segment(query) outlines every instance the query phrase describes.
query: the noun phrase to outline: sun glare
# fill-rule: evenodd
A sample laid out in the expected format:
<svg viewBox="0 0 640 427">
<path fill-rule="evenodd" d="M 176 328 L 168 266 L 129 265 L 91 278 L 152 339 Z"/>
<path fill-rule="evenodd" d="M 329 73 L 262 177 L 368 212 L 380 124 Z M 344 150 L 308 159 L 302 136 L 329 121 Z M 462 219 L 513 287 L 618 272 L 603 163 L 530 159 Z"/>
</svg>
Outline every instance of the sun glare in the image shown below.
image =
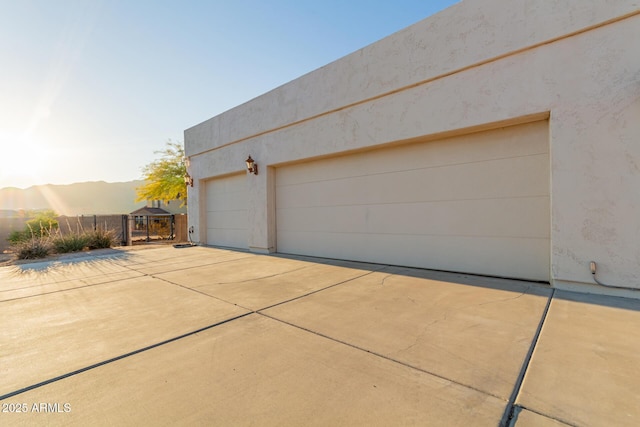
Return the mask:
<svg viewBox="0 0 640 427">
<path fill-rule="evenodd" d="M 42 178 L 46 179 L 46 168 L 48 155 L 48 151 L 45 146 L 34 141 L 30 141 L 23 139 L 18 139 L 18 142 L 12 143 L 3 139 L 1 146 L 3 160 L 0 163 L 0 180 L 8 186 L 23 187 L 32 185 L 36 183 L 42 183 Z"/>
</svg>

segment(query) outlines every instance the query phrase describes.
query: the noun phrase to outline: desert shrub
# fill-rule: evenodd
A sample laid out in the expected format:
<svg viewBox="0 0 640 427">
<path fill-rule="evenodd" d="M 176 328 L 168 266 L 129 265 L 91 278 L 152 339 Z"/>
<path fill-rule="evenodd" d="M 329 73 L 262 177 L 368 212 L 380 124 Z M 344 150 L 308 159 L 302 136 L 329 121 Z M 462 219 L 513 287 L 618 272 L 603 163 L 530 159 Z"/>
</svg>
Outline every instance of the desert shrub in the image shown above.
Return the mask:
<svg viewBox="0 0 640 427">
<path fill-rule="evenodd" d="M 36 213 L 34 218 L 27 221 L 25 231 L 30 231 L 32 235 L 40 236 L 49 235 L 55 231 L 59 228 L 59 224 L 56 218 L 57 214 L 51 210 L 44 210 Z"/>
<path fill-rule="evenodd" d="M 10 245 L 16 245 L 22 242 L 25 242 L 31 238 L 31 233 L 27 230 L 15 230 L 10 233 L 7 239 L 9 241 Z"/>
<path fill-rule="evenodd" d="M 59 234 L 53 239 L 53 245 L 57 253 L 65 253 L 81 251 L 88 246 L 90 240 L 89 236 L 83 233 L 79 234 L 75 233 L 65 235 Z"/>
<path fill-rule="evenodd" d="M 82 251 L 86 248 L 93 249 L 109 248 L 116 244 L 115 231 L 101 228 L 91 231 L 84 231 L 80 222 L 75 232 L 67 220 L 68 233 L 63 234 L 57 222 L 48 221 L 46 228 L 42 221 L 35 222 L 29 221 L 23 231 L 13 231 L 8 239 L 12 244 L 12 249 L 19 259 L 28 259 L 43 258 L 52 253 L 66 253 Z"/>
<path fill-rule="evenodd" d="M 16 245 L 24 243 L 36 238 L 42 238 L 49 237 L 57 231 L 59 227 L 55 212 L 50 210 L 36 212 L 34 217 L 25 223 L 25 226 L 23 230 L 12 231 L 7 239 L 11 245 Z"/>
<path fill-rule="evenodd" d="M 109 248 L 115 245 L 115 233 L 111 230 L 107 230 L 99 228 L 97 230 L 91 231 L 86 234 L 88 238 L 88 242 L 87 246 L 91 249 L 96 249 Z"/>
<path fill-rule="evenodd" d="M 20 242 L 15 245 L 14 250 L 18 259 L 35 259 L 47 257 L 51 251 L 51 243 L 49 237 L 36 237 L 34 236 L 24 241 Z"/>
</svg>

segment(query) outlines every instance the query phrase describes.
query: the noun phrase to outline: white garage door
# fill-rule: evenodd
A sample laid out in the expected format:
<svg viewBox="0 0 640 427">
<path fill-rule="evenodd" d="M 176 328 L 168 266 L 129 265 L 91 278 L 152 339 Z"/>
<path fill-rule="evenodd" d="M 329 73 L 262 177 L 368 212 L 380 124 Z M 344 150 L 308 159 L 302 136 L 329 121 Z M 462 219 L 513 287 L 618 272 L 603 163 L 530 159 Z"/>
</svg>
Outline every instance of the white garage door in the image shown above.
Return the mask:
<svg viewBox="0 0 640 427">
<path fill-rule="evenodd" d="M 374 262 L 545 281 L 549 280 L 550 224 L 548 122 L 543 121 L 434 141 L 406 145 L 281 167 L 276 170 L 277 252 Z"/>
<path fill-rule="evenodd" d="M 206 182 L 206 214 L 207 244 L 219 246 L 224 246 L 238 248 L 248 248 L 248 232 L 246 174 L 239 174 L 227 177 L 215 179 Z"/>
</svg>

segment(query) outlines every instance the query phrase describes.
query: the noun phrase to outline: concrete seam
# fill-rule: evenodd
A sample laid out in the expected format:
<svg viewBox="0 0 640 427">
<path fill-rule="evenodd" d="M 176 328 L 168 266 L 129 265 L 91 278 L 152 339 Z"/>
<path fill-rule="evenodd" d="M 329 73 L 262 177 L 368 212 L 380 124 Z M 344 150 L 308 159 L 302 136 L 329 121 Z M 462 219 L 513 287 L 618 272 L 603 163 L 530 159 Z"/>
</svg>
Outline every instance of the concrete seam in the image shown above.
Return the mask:
<svg viewBox="0 0 640 427">
<path fill-rule="evenodd" d="M 270 309 L 293 301 L 324 291 L 343 284 L 366 276 L 383 270 L 383 269 L 389 267 L 385 265 L 380 268 L 375 270 L 369 271 L 361 275 L 333 284 L 307 293 L 272 305 L 258 309 L 255 312 L 258 314 L 263 314 L 259 311 Z"/>
<path fill-rule="evenodd" d="M 86 284 L 81 286 L 77 286 L 69 288 L 46 292 L 3 300 L 0 300 L 0 304 L 7 302 L 37 297 L 45 295 L 55 294 L 57 293 L 73 291 L 77 289 L 81 289 L 96 286 L 106 285 L 122 281 L 130 280 L 148 276 L 146 274 L 132 270 L 134 272 L 140 275 L 133 277 L 122 278 L 113 280 L 108 280 L 104 282 L 90 284 Z M 45 286 L 56 285 L 59 283 L 71 282 L 75 280 L 67 280 L 69 281 L 57 282 L 51 283 L 43 285 L 37 285 L 3 291 L 4 292 L 9 292 L 22 290 L 31 288 L 39 286 Z M 75 279 L 81 281 L 85 280 L 86 278 L 81 279 Z M 98 277 L 96 276 L 90 276 L 93 277 Z"/>
<path fill-rule="evenodd" d="M 99 362 L 47 380 L 10 392 L 0 396 L 0 401 L 61 380 L 68 378 L 119 360 L 153 349 L 210 329 L 253 314 L 253 312 L 248 312 L 198 329 L 139 349 Z"/>
<path fill-rule="evenodd" d="M 515 406 L 515 402 L 520 392 L 526 374 L 546 320 L 548 315 L 549 310 L 555 294 L 555 289 L 552 289 L 551 295 L 549 297 L 546 305 L 528 351 L 523 362 L 520 372 L 517 378 L 513 389 L 506 406 L 501 420 L 499 424 L 500 427 L 510 427 L 513 419 Z"/>
<path fill-rule="evenodd" d="M 67 378 L 87 371 L 137 354 L 172 342 L 198 333 L 229 322 L 254 314 L 259 314 L 268 317 L 257 310 L 253 310 L 202 292 L 152 275 L 141 273 L 143 277 L 151 277 L 162 281 L 169 284 L 174 285 L 241 308 L 248 310 L 248 312 L 234 317 L 178 336 L 140 349 L 93 364 L 88 366 L 23 388 L 0 396 L 0 401 L 26 392 Z M 381 270 L 388 267 L 383 265 L 380 269 L 374 270 L 361 275 L 329 286 L 286 301 L 281 302 L 262 309 L 267 309 L 296 300 L 321 291 L 365 276 Z M 87 285 L 86 287 L 95 285 Z M 62 289 L 60 292 L 66 291 Z"/>
<path fill-rule="evenodd" d="M 537 411 L 522 405 L 514 405 L 528 411 L 549 419 L 559 422 L 566 425 L 570 427 L 580 427 L 576 424 L 574 424 L 562 419 Z"/>
<path fill-rule="evenodd" d="M 120 272 L 106 273 L 86 276 L 78 279 L 69 279 L 41 284 L 19 287 L 21 288 L 9 289 L 1 292 L 10 292 L 42 286 L 48 286 L 57 285 L 70 282 L 81 281 L 97 277 L 106 277 L 119 274 L 126 273 L 126 271 L 122 271 Z M 126 278 L 110 280 L 104 282 L 53 291 L 41 293 L 38 294 L 4 300 L 0 300 L 0 303 L 50 294 L 88 287 L 118 282 L 118 281 L 132 279 L 136 277 Z M 249 258 L 248 255 L 247 257 L 237 258 L 230 260 L 208 263 L 196 266 L 173 269 L 169 272 L 178 271 L 182 271 L 190 269 L 203 267 L 241 259 Z M 129 271 L 139 274 L 137 277 L 140 277 L 150 276 L 156 278 L 157 277 L 134 268 L 130 265 L 125 265 L 115 262 L 115 264 Z M 157 263 L 157 261 L 151 261 L 135 265 L 139 266 L 145 264 L 150 264 Z M 154 274 L 162 274 L 167 272 L 162 272 Z M 92 262 L 93 260 L 84 262 Z M 101 261 L 99 258 L 97 261 Z"/>
<path fill-rule="evenodd" d="M 251 258 L 251 255 L 239 258 L 235 258 L 227 260 L 213 262 L 194 266 L 179 268 L 173 268 L 167 271 L 154 273 L 152 274 L 164 274 L 169 272 L 180 271 L 190 270 L 191 269 L 205 267 L 213 265 L 222 264 L 228 262 L 250 258 Z M 129 269 L 132 271 L 140 273 L 149 275 L 149 273 L 145 273 L 129 266 L 122 266 Z M 153 264 L 153 262 L 145 263 L 146 264 Z"/>
<path fill-rule="evenodd" d="M 217 285 L 236 284 L 250 282 L 252 281 L 266 279 L 276 277 L 287 274 L 297 271 L 309 268 L 312 266 L 304 266 L 289 270 L 279 273 L 272 274 L 264 276 L 256 277 L 242 280 L 227 282 L 219 282 L 211 283 Z"/>
<path fill-rule="evenodd" d="M 256 314 L 263 316 L 270 319 L 290 326 L 343 345 L 350 347 L 354 349 L 368 353 L 383 359 L 432 376 L 446 381 L 478 392 L 498 399 L 504 401 L 504 398 L 491 393 L 451 379 L 438 374 L 384 355 L 380 353 L 341 340 L 286 321 L 261 312 L 256 310 Z"/>
<path fill-rule="evenodd" d="M 0 300 L 0 304 L 6 302 L 52 294 L 90 287 L 114 283 L 121 281 L 129 280 L 144 277 L 150 277 L 156 279 L 197 292 L 212 298 L 218 299 L 221 301 L 235 305 L 244 309 L 253 310 L 224 300 L 202 292 L 195 289 L 180 285 L 152 274 L 145 273 L 128 266 L 122 265 L 121 267 L 125 268 L 130 271 L 138 274 L 138 276 L 134 277 L 123 278 L 97 283 L 53 291 L 4 300 Z M 203 267 L 223 263 L 232 260 L 204 264 L 198 266 L 188 267 L 181 269 L 174 269 L 170 271 L 182 271 L 190 269 Z M 90 278 L 100 276 L 89 276 L 79 279 L 71 279 L 59 282 L 54 282 L 44 285 L 55 285 L 60 283 L 71 282 L 77 280 L 81 281 Z M 34 285 L 5 291 L 7 292 L 35 287 L 43 285 Z M 120 274 L 124 272 L 119 272 L 117 273 L 110 273 L 113 274 Z M 163 272 L 161 273 L 154 273 L 157 274 L 163 274 L 167 272 Z M 244 259 L 249 257 L 237 258 L 240 259 Z"/>
<path fill-rule="evenodd" d="M 36 297 L 86 288 L 94 286 L 105 285 L 122 281 L 134 279 L 142 277 L 150 277 L 161 280 L 175 285 L 182 286 L 164 279 L 158 277 L 153 274 L 148 274 L 126 265 L 119 265 L 122 267 L 134 273 L 138 274 L 138 276 L 134 277 L 123 278 L 97 283 L 57 290 L 49 292 L 46 292 L 14 298 L 0 300 L 0 304 L 6 302 Z M 106 276 L 125 273 L 125 271 L 121 272 L 111 273 L 102 275 L 88 276 L 78 279 L 70 279 L 57 282 L 53 282 L 40 285 L 34 285 L 3 291 L 1 292 L 11 292 L 41 286 L 46 286 L 62 284 L 68 282 L 81 281 L 95 277 Z M 234 260 L 228 260 L 226 261 L 214 262 L 196 266 L 170 270 L 171 272 L 176 271 L 182 271 L 190 269 L 203 267 L 222 263 Z M 213 296 L 200 292 L 204 295 L 212 297 Z M 236 259 L 244 259 L 249 257 L 244 257 Z M 164 274 L 165 272 L 155 274 Z M 192 289 L 183 286 L 186 289 Z M 221 301 L 228 302 L 228 301 L 221 300 Z"/>
<path fill-rule="evenodd" d="M 158 277 L 151 275 L 147 276 L 164 282 L 171 285 L 177 286 L 189 291 L 192 291 L 210 298 L 229 304 L 233 305 L 251 312 L 255 312 L 253 309 L 246 307 L 240 305 L 223 299 L 206 293 L 199 290 L 182 285 L 168 280 L 163 278 Z"/>
<path fill-rule="evenodd" d="M 260 310 L 264 310 L 283 304 L 296 300 L 333 287 L 365 276 L 384 269 L 389 266 L 383 265 L 379 268 L 374 270 L 368 271 L 365 273 L 356 277 L 351 278 L 341 282 L 335 283 L 326 287 L 312 291 L 303 295 L 262 308 L 256 309 L 255 310 L 223 299 L 216 296 L 205 293 L 199 290 L 182 285 L 163 278 L 152 275 L 145 275 L 165 282 L 206 296 L 253 312 L 256 313 Z M 250 279 L 238 282 L 234 282 L 212 283 L 215 284 L 241 283 L 264 278 L 274 277 L 310 267 L 303 267 L 272 275 L 266 276 L 256 279 Z"/>
<path fill-rule="evenodd" d="M 125 273 L 125 271 L 119 272 L 105 273 L 85 276 L 79 279 L 69 279 L 57 281 L 53 281 L 39 284 L 23 286 L 18 288 L 10 289 L 5 290 L 0 292 L 9 292 L 11 291 L 27 289 L 40 286 L 48 286 L 62 284 L 76 281 L 80 280 L 80 281 L 94 278 L 99 277 L 107 277 L 120 274 Z M 124 267 L 141 275 L 145 274 L 144 273 L 129 269 L 128 267 Z"/>
</svg>

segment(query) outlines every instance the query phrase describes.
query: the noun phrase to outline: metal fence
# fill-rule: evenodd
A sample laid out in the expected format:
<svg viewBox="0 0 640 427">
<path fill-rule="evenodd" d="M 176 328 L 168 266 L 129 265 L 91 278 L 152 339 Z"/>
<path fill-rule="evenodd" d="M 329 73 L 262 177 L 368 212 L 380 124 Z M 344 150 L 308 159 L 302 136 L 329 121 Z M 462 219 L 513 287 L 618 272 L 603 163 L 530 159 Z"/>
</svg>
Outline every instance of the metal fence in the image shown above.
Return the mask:
<svg viewBox="0 0 640 427">
<path fill-rule="evenodd" d="M 122 245 L 126 244 L 127 234 L 127 221 L 128 215 L 81 215 L 77 216 L 61 216 L 57 218 L 59 226 L 59 232 L 64 235 L 100 229 L 101 230 L 108 230 L 113 231 L 117 239 Z"/>
<path fill-rule="evenodd" d="M 186 214 L 169 215 L 95 215 L 61 216 L 56 218 L 59 225 L 58 232 L 64 235 L 99 229 L 113 231 L 116 239 L 121 245 L 128 245 L 159 241 L 188 242 L 188 223 Z M 8 240 L 10 233 L 14 231 L 20 231 L 24 229 L 29 218 L 0 218 L 0 253 L 10 248 Z"/>
<path fill-rule="evenodd" d="M 175 220 L 173 215 L 137 215 L 135 216 L 130 216 L 128 221 L 130 238 L 132 242 L 138 242 L 142 241 L 147 242 L 154 241 L 171 240 L 175 240 Z"/>
</svg>

